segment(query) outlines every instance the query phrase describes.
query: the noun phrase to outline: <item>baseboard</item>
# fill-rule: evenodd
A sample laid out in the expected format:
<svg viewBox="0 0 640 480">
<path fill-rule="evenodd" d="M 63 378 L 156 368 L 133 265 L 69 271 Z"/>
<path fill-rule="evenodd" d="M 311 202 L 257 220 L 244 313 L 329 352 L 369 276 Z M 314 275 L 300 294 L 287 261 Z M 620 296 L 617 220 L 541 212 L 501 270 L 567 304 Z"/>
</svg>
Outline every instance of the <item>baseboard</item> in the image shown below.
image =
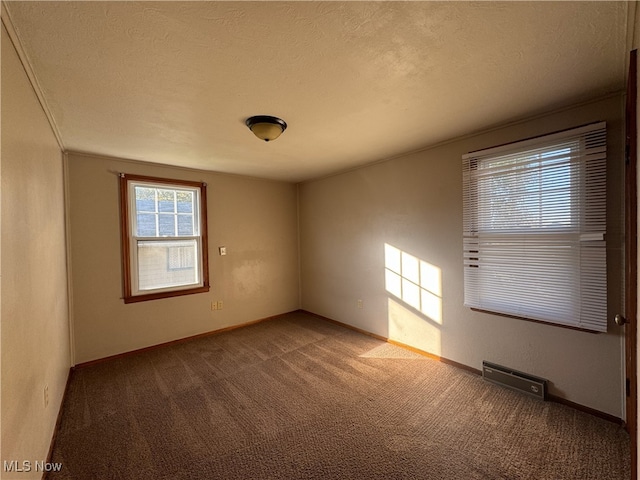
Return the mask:
<svg viewBox="0 0 640 480">
<path fill-rule="evenodd" d="M 62 398 L 60 404 L 56 421 L 54 428 L 52 437 L 46 459 L 47 464 L 52 464 L 52 457 L 57 437 L 61 424 L 63 411 L 70 385 L 73 373 L 73 367 L 69 369 L 69 370 Z M 42 480 L 46 480 L 49 473 L 45 471 L 42 476 Z"/>
<path fill-rule="evenodd" d="M 482 375 L 482 371 L 461 363 L 436 355 L 388 338 L 353 326 L 318 314 L 301 309 L 301 312 L 314 316 L 329 322 L 386 342 L 400 347 L 429 358 L 455 367 L 480 376 Z M 555 402 L 592 415 L 622 426 L 626 423 L 622 419 L 609 414 L 571 401 L 556 395 L 551 394 L 547 394 L 547 400 Z"/>
<path fill-rule="evenodd" d="M 272 320 L 297 311 L 293 311 L 246 322 L 240 324 L 222 328 L 170 341 L 117 354 L 77 364 L 74 368 L 83 368 L 108 361 L 133 355 L 185 342 L 218 334 L 245 327 L 266 321 Z"/>
<path fill-rule="evenodd" d="M 625 423 L 622 419 L 590 407 L 585 406 L 571 401 L 559 396 L 551 394 L 547 394 L 547 399 L 549 400 L 592 415 L 624 427 Z"/>
</svg>

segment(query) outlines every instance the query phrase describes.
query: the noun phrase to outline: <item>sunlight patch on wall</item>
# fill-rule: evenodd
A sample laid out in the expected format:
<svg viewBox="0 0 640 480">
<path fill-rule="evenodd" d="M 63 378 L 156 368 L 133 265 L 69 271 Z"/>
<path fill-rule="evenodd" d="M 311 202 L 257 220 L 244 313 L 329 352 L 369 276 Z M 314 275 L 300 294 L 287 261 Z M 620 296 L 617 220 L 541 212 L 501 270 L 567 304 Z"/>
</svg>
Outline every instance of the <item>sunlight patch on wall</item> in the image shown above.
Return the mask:
<svg viewBox="0 0 640 480">
<path fill-rule="evenodd" d="M 388 298 L 388 337 L 393 340 L 415 347 L 435 355 L 441 356 L 441 336 L 440 327 L 433 323 L 426 321 L 412 310 L 401 304 L 392 298 Z"/>
<path fill-rule="evenodd" d="M 438 324 L 442 324 L 442 288 L 441 269 L 393 246 L 385 243 L 385 287 L 388 292 L 410 306 L 419 311 Z"/>
</svg>

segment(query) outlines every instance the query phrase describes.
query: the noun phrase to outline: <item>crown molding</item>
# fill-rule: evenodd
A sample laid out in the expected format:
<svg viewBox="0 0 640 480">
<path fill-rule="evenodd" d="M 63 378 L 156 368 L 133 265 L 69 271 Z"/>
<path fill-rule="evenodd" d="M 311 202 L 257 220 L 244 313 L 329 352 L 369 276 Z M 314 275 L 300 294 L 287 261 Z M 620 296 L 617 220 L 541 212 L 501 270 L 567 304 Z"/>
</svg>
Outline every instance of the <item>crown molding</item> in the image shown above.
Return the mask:
<svg viewBox="0 0 640 480">
<path fill-rule="evenodd" d="M 50 126 L 60 148 L 63 152 L 66 150 L 57 124 L 44 95 L 37 77 L 31 65 L 30 61 L 11 18 L 11 14 L 5 1 L 1 1 L 1 21 L 6 30 L 27 76 L 30 84 L 50 125 Z"/>
</svg>

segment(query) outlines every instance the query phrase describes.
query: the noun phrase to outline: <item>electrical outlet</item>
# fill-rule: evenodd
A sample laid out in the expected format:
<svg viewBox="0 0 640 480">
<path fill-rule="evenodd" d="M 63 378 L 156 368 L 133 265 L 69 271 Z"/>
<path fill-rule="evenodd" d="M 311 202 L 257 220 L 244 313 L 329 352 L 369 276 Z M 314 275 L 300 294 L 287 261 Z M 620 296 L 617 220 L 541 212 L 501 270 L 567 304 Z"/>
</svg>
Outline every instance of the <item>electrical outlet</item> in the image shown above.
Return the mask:
<svg viewBox="0 0 640 480">
<path fill-rule="evenodd" d="M 217 308 L 218 310 L 222 310 L 223 308 L 223 301 L 221 300 L 220 299 L 217 303 Z"/>
<path fill-rule="evenodd" d="M 212 301 L 211 304 L 211 310 L 213 311 L 218 310 L 218 305 L 216 301 Z"/>
<path fill-rule="evenodd" d="M 49 401 L 49 394 L 48 385 L 45 385 L 44 388 L 44 394 L 43 392 L 44 400 L 44 406 L 45 408 L 48 407 Z"/>
<path fill-rule="evenodd" d="M 363 300 L 359 299 L 357 301 L 357 308 L 359 309 L 363 309 Z"/>
</svg>

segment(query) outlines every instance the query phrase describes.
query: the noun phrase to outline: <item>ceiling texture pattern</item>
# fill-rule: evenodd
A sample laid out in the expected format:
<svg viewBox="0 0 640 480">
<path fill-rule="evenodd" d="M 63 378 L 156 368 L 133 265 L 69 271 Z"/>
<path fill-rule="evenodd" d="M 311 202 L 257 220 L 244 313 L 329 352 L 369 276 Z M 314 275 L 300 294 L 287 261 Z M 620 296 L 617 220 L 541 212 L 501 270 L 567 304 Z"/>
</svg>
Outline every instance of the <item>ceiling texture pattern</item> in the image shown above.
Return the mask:
<svg viewBox="0 0 640 480">
<path fill-rule="evenodd" d="M 418 149 L 464 135 L 622 90 L 625 82 L 628 4 L 624 2 L 151 2 L 58 2 L 8 1 L 3 5 L 31 66 L 66 150 L 296 182 L 315 178 Z M 260 142 L 244 125 L 246 117 L 262 114 L 282 117 L 289 127 L 275 142 Z"/>
</svg>

